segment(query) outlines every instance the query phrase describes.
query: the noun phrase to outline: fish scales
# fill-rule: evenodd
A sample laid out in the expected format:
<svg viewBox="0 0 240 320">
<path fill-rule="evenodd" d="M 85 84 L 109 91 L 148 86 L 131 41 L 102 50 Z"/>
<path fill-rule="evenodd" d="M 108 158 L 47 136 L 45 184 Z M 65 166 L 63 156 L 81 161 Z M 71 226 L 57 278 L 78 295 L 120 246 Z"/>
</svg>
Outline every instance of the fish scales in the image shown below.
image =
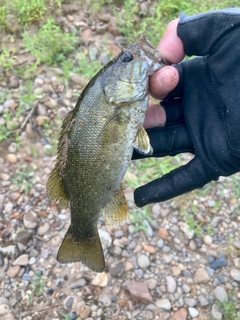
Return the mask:
<svg viewBox="0 0 240 320">
<path fill-rule="evenodd" d="M 50 199 L 65 207 L 69 201 L 71 214 L 71 224 L 60 247 L 57 258 L 59 262 L 63 263 L 80 261 L 96 272 L 104 271 L 105 264 L 103 252 L 97 229 L 98 218 L 101 212 L 105 211 L 105 221 L 110 224 L 119 225 L 123 223 L 127 215 L 128 209 L 121 183 L 129 165 L 134 147 L 141 153 L 147 154 L 152 152 L 147 134 L 142 126 L 148 105 L 148 77 L 167 63 L 143 36 L 137 44 L 131 45 L 123 51 L 100 71 L 90 82 L 82 93 L 75 107 L 64 120 L 58 146 L 58 155 L 56 163 L 48 181 L 47 188 Z"/>
</svg>

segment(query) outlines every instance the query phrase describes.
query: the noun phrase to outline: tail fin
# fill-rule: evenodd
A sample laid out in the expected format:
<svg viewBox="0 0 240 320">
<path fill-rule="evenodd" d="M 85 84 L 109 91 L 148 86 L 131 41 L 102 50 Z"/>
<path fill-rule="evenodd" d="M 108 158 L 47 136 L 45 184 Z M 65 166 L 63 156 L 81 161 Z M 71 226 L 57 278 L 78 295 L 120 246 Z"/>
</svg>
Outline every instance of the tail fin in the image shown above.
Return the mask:
<svg viewBox="0 0 240 320">
<path fill-rule="evenodd" d="M 92 270 L 96 272 L 102 272 L 105 267 L 105 263 L 103 251 L 100 239 L 96 228 L 96 232 L 92 238 L 80 239 L 76 236 L 70 226 L 60 247 L 58 252 L 57 259 L 60 263 L 64 263 L 75 262 L 80 261 L 81 262 Z"/>
</svg>

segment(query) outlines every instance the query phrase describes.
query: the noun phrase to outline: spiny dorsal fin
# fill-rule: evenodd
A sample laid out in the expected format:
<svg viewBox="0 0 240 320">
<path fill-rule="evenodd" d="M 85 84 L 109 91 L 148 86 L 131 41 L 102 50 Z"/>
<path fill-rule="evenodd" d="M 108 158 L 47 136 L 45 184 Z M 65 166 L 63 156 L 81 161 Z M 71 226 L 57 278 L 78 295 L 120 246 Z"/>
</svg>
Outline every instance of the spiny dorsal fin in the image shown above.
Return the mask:
<svg viewBox="0 0 240 320">
<path fill-rule="evenodd" d="M 73 109 L 67 115 L 63 122 L 59 140 L 58 145 L 58 151 L 57 160 L 55 165 L 49 177 L 47 184 L 47 192 L 50 199 L 53 203 L 58 202 L 60 207 L 64 208 L 68 206 L 69 200 L 66 194 L 63 181 L 63 171 L 65 167 L 67 159 L 67 153 L 69 144 L 68 135 L 73 123 Z"/>
</svg>

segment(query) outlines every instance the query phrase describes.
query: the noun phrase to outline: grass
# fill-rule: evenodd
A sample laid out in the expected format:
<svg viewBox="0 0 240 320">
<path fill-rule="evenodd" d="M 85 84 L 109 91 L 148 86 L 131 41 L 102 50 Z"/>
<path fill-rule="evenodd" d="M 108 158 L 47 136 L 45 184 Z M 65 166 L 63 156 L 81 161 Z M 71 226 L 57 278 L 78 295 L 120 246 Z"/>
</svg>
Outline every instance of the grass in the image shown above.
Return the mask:
<svg viewBox="0 0 240 320">
<path fill-rule="evenodd" d="M 11 179 L 13 183 L 17 185 L 17 190 L 24 191 L 25 195 L 28 195 L 34 184 L 33 177 L 34 179 L 34 172 L 35 170 L 33 166 L 22 165 L 22 167 L 18 170 L 16 172 L 16 176 Z"/>
<path fill-rule="evenodd" d="M 138 209 L 134 208 L 131 210 L 129 215 L 131 223 L 132 224 L 135 226 L 135 232 L 141 231 L 145 231 L 147 230 L 147 226 L 145 222 L 146 221 L 151 222 L 149 223 L 153 222 L 153 221 L 150 215 L 150 208 L 149 206 L 143 209 Z"/>
<path fill-rule="evenodd" d="M 232 301 L 224 302 L 218 302 L 218 305 L 219 309 L 223 314 L 223 320 L 240 320 L 240 318 L 239 311 L 240 313 L 239 306 L 237 309 L 237 303 L 239 302 L 235 301 L 231 300 Z"/>
<path fill-rule="evenodd" d="M 35 296 L 39 297 L 40 296 L 44 293 L 46 287 L 47 279 L 43 277 L 43 276 L 36 273 L 35 274 L 35 279 L 32 280 L 31 287 L 32 292 L 29 297 L 29 301 L 32 302 Z"/>
</svg>

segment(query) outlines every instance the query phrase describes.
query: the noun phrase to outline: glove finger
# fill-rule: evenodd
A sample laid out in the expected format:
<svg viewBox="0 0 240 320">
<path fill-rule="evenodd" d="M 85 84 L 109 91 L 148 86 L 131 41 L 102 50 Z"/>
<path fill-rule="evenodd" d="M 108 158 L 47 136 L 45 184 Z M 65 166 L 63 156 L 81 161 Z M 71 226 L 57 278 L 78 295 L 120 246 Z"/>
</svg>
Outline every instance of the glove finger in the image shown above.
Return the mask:
<svg viewBox="0 0 240 320">
<path fill-rule="evenodd" d="M 153 155 L 142 155 L 134 150 L 132 160 L 150 157 L 162 157 L 167 155 L 174 156 L 180 153 L 189 152 L 193 153 L 194 149 L 187 130 L 186 126 L 182 124 L 178 124 L 180 125 L 165 127 L 159 127 L 151 129 L 146 130 L 150 139 L 150 143 L 153 149 Z"/>
<path fill-rule="evenodd" d="M 181 123 L 185 123 L 184 115 L 182 105 L 182 99 L 180 98 L 172 100 L 164 101 L 161 102 L 161 106 L 165 109 L 166 115 L 166 122 L 165 126 L 174 125 Z"/>
<path fill-rule="evenodd" d="M 211 180 L 206 173 L 204 168 L 200 160 L 196 157 L 186 165 L 181 167 L 141 187 L 136 189 L 134 193 L 134 198 L 135 202 L 138 207 L 142 207 L 150 203 L 154 203 L 168 200 L 175 197 L 191 191 L 198 188 L 202 188 L 206 184 L 211 181 Z"/>
</svg>

